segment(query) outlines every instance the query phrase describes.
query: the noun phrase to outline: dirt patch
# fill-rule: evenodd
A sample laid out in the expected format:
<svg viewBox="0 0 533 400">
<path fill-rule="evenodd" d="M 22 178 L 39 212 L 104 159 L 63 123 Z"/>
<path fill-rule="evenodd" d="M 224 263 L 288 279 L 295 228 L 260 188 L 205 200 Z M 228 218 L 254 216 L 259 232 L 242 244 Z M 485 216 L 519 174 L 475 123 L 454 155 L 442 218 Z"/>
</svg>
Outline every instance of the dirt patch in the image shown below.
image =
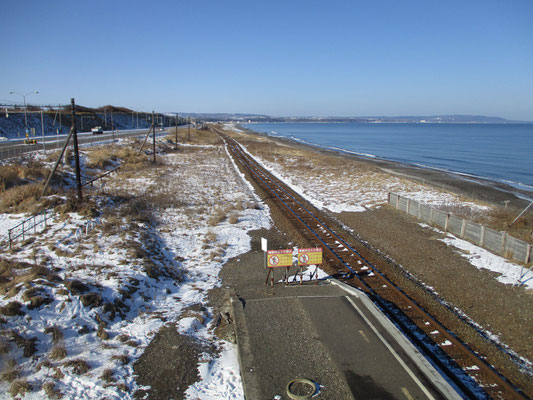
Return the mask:
<svg viewBox="0 0 533 400">
<path fill-rule="evenodd" d="M 161 328 L 134 366 L 134 371 L 137 376 L 136 380 L 139 385 L 151 386 L 148 390 L 138 390 L 134 395 L 136 399 L 162 400 L 171 399 L 184 399 L 184 393 L 190 385 L 199 380 L 197 365 L 201 353 L 211 351 L 200 344 L 190 337 L 179 333 L 174 325 Z"/>
</svg>

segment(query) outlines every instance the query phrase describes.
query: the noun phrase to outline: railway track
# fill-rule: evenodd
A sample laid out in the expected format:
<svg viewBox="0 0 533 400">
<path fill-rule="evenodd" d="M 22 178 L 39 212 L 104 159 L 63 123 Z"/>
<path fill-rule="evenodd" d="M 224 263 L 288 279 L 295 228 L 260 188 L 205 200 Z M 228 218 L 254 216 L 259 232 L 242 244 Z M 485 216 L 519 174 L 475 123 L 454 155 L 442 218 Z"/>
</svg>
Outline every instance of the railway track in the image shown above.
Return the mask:
<svg viewBox="0 0 533 400">
<path fill-rule="evenodd" d="M 214 131 L 221 136 L 231 154 L 253 178 L 260 187 L 266 191 L 287 217 L 312 246 L 323 247 L 326 263 L 337 272 L 345 282 L 365 292 L 400 328 L 421 351 L 469 398 L 489 397 L 496 399 L 527 399 L 525 395 L 470 349 L 387 277 L 378 267 L 366 259 L 354 246 L 320 219 L 319 213 L 304 205 L 290 189 L 266 170 L 244 151 L 240 144 L 222 132 L 213 127 Z M 471 384 L 473 380 L 479 388 Z"/>
</svg>

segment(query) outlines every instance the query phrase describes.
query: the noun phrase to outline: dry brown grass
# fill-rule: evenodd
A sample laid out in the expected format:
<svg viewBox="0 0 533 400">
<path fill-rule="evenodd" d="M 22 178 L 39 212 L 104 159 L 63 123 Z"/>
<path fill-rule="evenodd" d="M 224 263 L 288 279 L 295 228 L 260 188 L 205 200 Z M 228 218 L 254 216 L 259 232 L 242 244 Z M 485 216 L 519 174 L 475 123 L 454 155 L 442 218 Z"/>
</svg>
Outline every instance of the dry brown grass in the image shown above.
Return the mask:
<svg viewBox="0 0 533 400">
<path fill-rule="evenodd" d="M 75 360 L 70 360 L 66 362 L 63 364 L 65 367 L 72 368 L 72 370 L 75 374 L 80 375 L 84 374 L 90 370 L 91 368 L 90 366 L 85 360 L 81 359 L 73 359 Z"/>
<path fill-rule="evenodd" d="M 512 236 L 525 241 L 529 243 L 533 243 L 533 211 L 531 208 L 527 211 L 509 227 L 509 226 L 513 221 L 523 210 L 498 208 L 491 211 L 488 221 L 483 221 L 481 222 L 498 231 L 507 231 Z"/>
<path fill-rule="evenodd" d="M 55 383 L 50 381 L 43 384 L 42 388 L 49 399 L 59 399 L 62 397 L 62 393 L 55 387 Z"/>
<path fill-rule="evenodd" d="M 55 345 L 52 349 L 49 354 L 49 358 L 55 360 L 60 360 L 64 359 L 67 355 L 67 352 L 64 346 L 60 345 Z"/>
<path fill-rule="evenodd" d="M 114 376 L 114 371 L 111 369 L 105 369 L 100 377 L 104 382 L 108 383 L 112 383 L 116 381 L 116 379 Z"/>
<path fill-rule="evenodd" d="M 35 161 L 31 161 L 23 165 L 4 165 L 0 166 L 0 192 L 1 192 L 10 188 L 16 186 L 29 182 L 40 181 L 46 178 L 50 171 L 40 163 Z"/>
<path fill-rule="evenodd" d="M 23 379 L 20 379 L 16 380 L 11 383 L 9 391 L 12 397 L 15 397 L 19 395 L 23 395 L 31 391 L 32 390 L 32 386 L 31 385 L 27 380 Z"/>
<path fill-rule="evenodd" d="M 223 209 L 224 208 L 217 207 L 211 214 L 208 220 L 208 224 L 211 226 L 215 226 L 217 225 L 221 222 L 226 219 L 227 214 L 227 210 Z"/>
<path fill-rule="evenodd" d="M 212 131 L 208 130 L 197 130 L 191 127 L 190 134 L 190 141 L 189 138 L 189 132 L 188 128 L 182 127 L 178 129 L 178 144 L 182 144 L 185 143 L 189 144 L 208 145 L 216 145 L 222 143 L 221 139 Z M 172 129 L 167 137 L 173 144 L 175 140 L 175 131 Z"/>
<path fill-rule="evenodd" d="M 112 359 L 119 361 L 121 364 L 125 365 L 129 363 L 130 361 L 129 357 L 125 355 L 116 355 L 112 356 Z"/>
<path fill-rule="evenodd" d="M 15 295 L 27 284 L 41 278 L 53 282 L 59 282 L 61 278 L 44 266 L 0 258 L 0 295 L 4 295 L 7 297 L 11 297 Z"/>
<path fill-rule="evenodd" d="M 233 213 L 231 214 L 230 215 L 228 221 L 230 224 L 234 224 L 238 223 L 239 219 L 238 214 L 234 213 Z"/>
<path fill-rule="evenodd" d="M 30 213 L 34 213 L 38 211 L 42 208 L 39 198 L 42 191 L 42 185 L 38 184 L 27 184 L 25 185 L 13 187 L 5 191 L 0 194 L 0 213 L 22 213 L 26 212 Z"/>
<path fill-rule="evenodd" d="M 11 358 L 5 361 L 1 371 L 0 374 L 0 381 L 4 381 L 9 383 L 14 381 L 20 376 L 20 372 L 21 372 L 20 368 L 15 360 Z"/>
<path fill-rule="evenodd" d="M 47 327 L 44 332 L 47 334 L 51 334 L 52 336 L 52 342 L 55 344 L 59 344 L 63 339 L 63 333 L 60 329 L 60 328 L 54 325 L 55 326 Z"/>
</svg>

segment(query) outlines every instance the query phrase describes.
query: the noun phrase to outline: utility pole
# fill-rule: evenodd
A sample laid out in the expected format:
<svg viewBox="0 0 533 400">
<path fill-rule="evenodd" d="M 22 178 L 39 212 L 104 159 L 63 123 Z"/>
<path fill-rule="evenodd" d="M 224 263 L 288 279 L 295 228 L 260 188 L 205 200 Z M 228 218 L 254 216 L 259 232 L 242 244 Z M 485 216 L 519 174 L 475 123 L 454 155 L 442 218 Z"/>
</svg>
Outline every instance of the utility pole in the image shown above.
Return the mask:
<svg viewBox="0 0 533 400">
<path fill-rule="evenodd" d="M 75 157 L 76 184 L 77 188 L 78 201 L 81 205 L 82 200 L 81 177 L 80 169 L 79 154 L 77 134 L 75 116 L 75 103 L 74 98 L 71 98 L 71 106 L 72 124 L 73 138 L 73 142 Z"/>
<path fill-rule="evenodd" d="M 155 123 L 155 113 L 156 112 L 152 111 L 152 116 L 153 134 L 153 163 L 156 164 L 156 143 L 155 136 L 156 132 Z"/>
<path fill-rule="evenodd" d="M 43 149 L 43 153 L 45 153 L 45 141 L 44 128 L 43 115 L 43 111 L 41 108 L 41 121 L 42 133 Z"/>
<path fill-rule="evenodd" d="M 111 125 L 112 129 L 113 143 L 115 139 L 114 125 L 113 122 L 113 113 L 111 110 Z"/>
<path fill-rule="evenodd" d="M 191 126 L 191 118 L 189 115 L 188 120 L 188 142 L 190 142 Z"/>
<path fill-rule="evenodd" d="M 178 143 L 178 114 L 176 114 L 175 119 L 175 143 L 177 149 Z"/>
</svg>

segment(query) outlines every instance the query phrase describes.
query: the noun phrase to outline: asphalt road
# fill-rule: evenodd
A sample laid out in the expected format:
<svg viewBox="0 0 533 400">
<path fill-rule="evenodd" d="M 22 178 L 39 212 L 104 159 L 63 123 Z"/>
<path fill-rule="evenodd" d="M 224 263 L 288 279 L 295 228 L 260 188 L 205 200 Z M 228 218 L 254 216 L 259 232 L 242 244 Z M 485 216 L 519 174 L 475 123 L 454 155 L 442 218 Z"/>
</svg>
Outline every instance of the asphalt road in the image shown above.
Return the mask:
<svg viewBox="0 0 533 400">
<path fill-rule="evenodd" d="M 43 138 L 38 136 L 34 138 L 37 142 L 36 144 L 24 144 L 24 139 L 13 139 L 0 142 L 0 160 L 21 155 L 21 154 L 38 151 L 54 149 L 58 149 L 62 148 L 68 135 L 59 135 L 55 136 L 45 136 L 43 145 Z M 103 142 L 121 138 L 144 135 L 149 131 L 146 129 L 134 129 L 136 130 L 113 131 L 106 131 L 100 135 L 94 135 L 90 132 L 84 132 L 78 133 L 78 141 L 80 145 L 85 144 Z M 166 131 L 158 131 L 156 135 L 167 135 Z"/>
</svg>

